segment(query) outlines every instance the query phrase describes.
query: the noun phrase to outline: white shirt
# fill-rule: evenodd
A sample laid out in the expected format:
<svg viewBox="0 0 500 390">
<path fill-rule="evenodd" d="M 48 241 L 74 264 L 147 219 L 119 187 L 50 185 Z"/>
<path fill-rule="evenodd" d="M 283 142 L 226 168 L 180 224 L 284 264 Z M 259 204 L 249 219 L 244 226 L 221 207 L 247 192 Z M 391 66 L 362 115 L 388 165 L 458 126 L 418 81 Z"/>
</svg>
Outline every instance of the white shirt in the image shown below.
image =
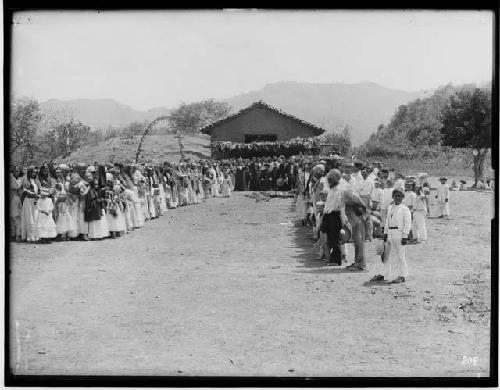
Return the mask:
<svg viewBox="0 0 500 390">
<path fill-rule="evenodd" d="M 374 188 L 372 192 L 371 199 L 373 202 L 377 202 L 380 204 L 382 203 L 383 195 L 383 190 L 380 188 Z"/>
<path fill-rule="evenodd" d="M 345 214 L 345 203 L 344 194 L 342 190 L 339 185 L 338 185 L 333 188 L 329 189 L 324 210 L 324 214 L 334 211 L 340 211 L 341 215 L 342 221 L 347 221 L 347 218 Z"/>
<path fill-rule="evenodd" d="M 374 183 L 371 179 L 367 178 L 366 177 L 359 185 L 359 195 L 362 196 L 371 196 L 372 192 L 374 188 Z"/>
<path fill-rule="evenodd" d="M 389 227 L 397 227 L 400 233 L 402 238 L 407 238 L 408 235 L 411 229 L 412 221 L 411 214 L 410 210 L 406 206 L 402 204 L 397 205 L 393 204 L 389 206 L 388 210 L 388 214 L 386 220 L 384 230 L 385 235 L 390 231 Z"/>
<path fill-rule="evenodd" d="M 405 206 L 410 207 L 414 210 L 415 206 L 416 193 L 412 191 L 405 191 L 403 202 L 402 202 Z"/>
<path fill-rule="evenodd" d="M 381 209 L 386 210 L 387 210 L 389 206 L 393 201 L 392 195 L 393 189 L 394 188 L 384 188 L 383 191 Z"/>
<path fill-rule="evenodd" d="M 359 195 L 360 187 L 360 186 L 363 181 L 364 180 L 360 171 L 359 171 L 356 173 L 351 174 L 351 181 L 352 191 Z"/>
<path fill-rule="evenodd" d="M 448 184 L 444 183 L 446 184 L 442 184 L 438 187 L 437 194 L 439 203 L 440 202 L 444 202 L 446 201 L 444 200 L 449 198 L 449 188 Z"/>
<path fill-rule="evenodd" d="M 346 181 L 343 177 L 342 177 L 339 182 L 339 185 L 338 185 L 342 191 L 352 191 L 352 186 L 351 182 Z M 352 179 L 351 180 L 352 182 Z"/>
<path fill-rule="evenodd" d="M 426 210 L 425 197 L 426 196 L 422 194 L 420 195 L 416 195 L 414 202 L 414 210 Z"/>
<path fill-rule="evenodd" d="M 30 179 L 30 182 L 33 188 L 33 191 L 36 195 L 38 192 L 38 187 L 35 180 L 34 179 Z"/>
</svg>

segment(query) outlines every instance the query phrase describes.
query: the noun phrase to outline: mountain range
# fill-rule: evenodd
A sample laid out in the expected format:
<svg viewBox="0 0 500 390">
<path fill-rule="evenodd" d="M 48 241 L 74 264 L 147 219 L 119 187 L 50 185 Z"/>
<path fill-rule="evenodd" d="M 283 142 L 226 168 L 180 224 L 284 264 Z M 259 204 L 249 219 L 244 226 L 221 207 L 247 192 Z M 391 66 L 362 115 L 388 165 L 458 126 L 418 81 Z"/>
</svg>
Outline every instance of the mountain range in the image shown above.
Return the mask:
<svg viewBox="0 0 500 390">
<path fill-rule="evenodd" d="M 324 128 L 328 131 L 341 131 L 346 125 L 350 126 L 352 143 L 357 146 L 367 140 L 370 134 L 374 132 L 379 124 L 388 122 L 399 106 L 415 99 L 430 96 L 433 90 L 409 92 L 387 88 L 371 82 L 364 82 L 352 84 L 339 83 L 319 84 L 289 81 L 269 84 L 258 90 L 219 100 L 224 101 L 231 105 L 233 111 L 237 111 L 248 106 L 256 101 L 261 100 L 282 110 Z M 142 112 L 112 99 L 86 99 L 64 100 L 52 99 L 39 104 L 43 112 L 52 114 L 63 112 L 93 128 L 122 127 L 133 121 L 150 121 L 161 115 L 167 115 L 175 108 L 157 107 Z"/>
</svg>

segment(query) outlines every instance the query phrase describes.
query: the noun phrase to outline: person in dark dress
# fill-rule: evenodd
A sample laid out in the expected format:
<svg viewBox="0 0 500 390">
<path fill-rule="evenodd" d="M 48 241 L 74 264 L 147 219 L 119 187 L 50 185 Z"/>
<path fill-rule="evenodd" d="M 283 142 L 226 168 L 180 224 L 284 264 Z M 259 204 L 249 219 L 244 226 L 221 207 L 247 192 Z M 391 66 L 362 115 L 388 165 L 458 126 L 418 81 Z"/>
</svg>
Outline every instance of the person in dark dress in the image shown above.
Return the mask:
<svg viewBox="0 0 500 390">
<path fill-rule="evenodd" d="M 278 178 L 277 180 L 278 186 L 278 190 L 281 191 L 286 191 L 288 187 L 287 180 L 286 166 L 286 162 L 282 156 L 280 156 L 279 160 L 278 175 L 277 173 Z"/>
<path fill-rule="evenodd" d="M 262 191 L 268 191 L 270 190 L 269 186 L 270 180 L 268 169 L 268 164 L 266 163 L 265 165 L 264 163 L 260 169 L 259 186 L 259 190 Z"/>
<path fill-rule="evenodd" d="M 251 164 L 250 169 L 250 190 L 253 191 L 259 191 L 259 169 L 258 165 L 255 161 Z"/>
<path fill-rule="evenodd" d="M 93 180 L 91 185 L 85 197 L 84 220 L 86 222 L 90 222 L 100 220 L 102 216 L 102 210 L 104 207 L 98 180 Z"/>
<path fill-rule="evenodd" d="M 235 180 L 235 184 L 234 191 L 246 191 L 247 189 L 246 177 L 245 172 L 245 167 L 240 158 L 240 160 L 236 168 Z"/>
<path fill-rule="evenodd" d="M 272 177 L 272 190 L 277 191 L 278 189 L 277 185 L 278 173 L 278 168 L 277 163 L 275 158 L 272 163 L 272 171 L 271 175 Z"/>
</svg>

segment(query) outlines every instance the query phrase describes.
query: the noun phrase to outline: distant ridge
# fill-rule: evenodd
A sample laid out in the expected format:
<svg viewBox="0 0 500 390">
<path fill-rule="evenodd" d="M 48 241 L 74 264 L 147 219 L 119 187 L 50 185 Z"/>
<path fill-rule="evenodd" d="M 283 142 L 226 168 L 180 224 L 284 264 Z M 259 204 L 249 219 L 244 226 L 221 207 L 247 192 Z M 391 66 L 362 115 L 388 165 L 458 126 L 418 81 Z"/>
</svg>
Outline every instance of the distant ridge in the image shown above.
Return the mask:
<svg viewBox="0 0 500 390">
<path fill-rule="evenodd" d="M 354 84 L 338 83 L 324 84 L 287 81 L 268 84 L 262 89 L 235 96 L 224 100 L 230 104 L 234 110 L 239 110 L 257 101 L 262 100 L 291 114 L 324 128 L 328 131 L 334 130 L 339 131 L 347 124 L 351 126 L 351 137 L 354 145 L 358 145 L 367 140 L 370 134 L 376 130 L 378 125 L 387 122 L 399 106 L 417 98 L 421 98 L 432 94 L 433 90 L 426 91 L 410 92 L 390 89 L 369 81 Z"/>
<path fill-rule="evenodd" d="M 342 83 L 331 83 L 325 84 L 289 81 L 283 81 L 265 85 L 262 89 L 224 99 L 214 98 L 229 103 L 234 113 L 258 101 L 262 101 L 297 117 L 329 131 L 333 130 L 340 131 L 347 125 L 351 125 L 351 138 L 354 145 L 359 145 L 368 139 L 369 135 L 374 132 L 379 124 L 387 122 L 399 106 L 417 98 L 430 96 L 434 90 L 409 92 L 387 88 L 369 81 L 352 84 Z M 79 121 L 94 128 L 123 127 L 134 121 L 150 121 L 161 115 L 167 115 L 173 110 L 166 107 L 156 107 L 146 111 L 141 111 L 111 99 L 82 99 L 64 100 L 52 99 L 39 104 L 44 113 L 66 112 Z"/>
<path fill-rule="evenodd" d="M 51 99 L 40 104 L 43 113 L 67 113 L 83 123 L 93 128 L 121 127 L 129 124 L 134 121 L 152 120 L 161 115 L 166 115 L 172 111 L 165 107 L 156 107 L 146 111 L 141 111 L 111 99 L 81 99 L 65 100 Z"/>
</svg>

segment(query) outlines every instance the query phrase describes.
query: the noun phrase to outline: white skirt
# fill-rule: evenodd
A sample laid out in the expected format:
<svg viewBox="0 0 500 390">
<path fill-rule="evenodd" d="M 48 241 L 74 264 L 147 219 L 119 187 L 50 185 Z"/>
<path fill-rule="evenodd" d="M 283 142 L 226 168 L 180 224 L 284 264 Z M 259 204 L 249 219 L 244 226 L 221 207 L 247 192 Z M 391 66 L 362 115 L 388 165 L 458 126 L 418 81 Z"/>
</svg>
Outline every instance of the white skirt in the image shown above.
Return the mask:
<svg viewBox="0 0 500 390">
<path fill-rule="evenodd" d="M 156 218 L 157 216 L 156 210 L 154 202 L 153 196 L 148 196 L 147 198 L 148 202 L 148 206 L 150 218 Z"/>
<path fill-rule="evenodd" d="M 95 220 L 87 223 L 88 225 L 88 238 L 93 239 L 97 239 L 107 237 L 109 236 L 109 230 L 107 221 L 106 216 L 102 216 L 100 220 Z"/>
<path fill-rule="evenodd" d="M 51 214 L 48 216 L 42 213 L 39 213 L 37 221 L 36 237 L 41 238 L 53 238 L 57 236 L 56 227 Z"/>
<path fill-rule="evenodd" d="M 229 185 L 227 184 L 223 184 L 222 189 L 222 196 L 227 197 L 229 197 L 231 193 L 231 190 Z"/>
<path fill-rule="evenodd" d="M 117 210 L 117 216 L 114 216 L 109 213 L 106 213 L 106 217 L 108 225 L 109 231 L 112 232 L 122 232 L 126 231 L 126 224 L 125 217 L 124 213 L 120 210 Z"/>
<path fill-rule="evenodd" d="M 21 240 L 34 241 L 37 239 L 36 232 L 37 225 L 38 211 L 37 207 L 35 203 L 35 198 L 31 198 L 25 197 L 23 201 L 21 219 Z"/>
<path fill-rule="evenodd" d="M 167 211 L 166 195 L 162 184 L 159 185 L 160 193 L 159 197 L 160 199 L 160 210 L 162 214 L 166 213 Z"/>
<path fill-rule="evenodd" d="M 56 223 L 56 230 L 57 234 L 68 234 L 69 237 L 76 237 L 77 233 L 77 225 L 76 221 L 74 221 L 70 212 L 67 210 L 63 213 L 59 213 Z"/>
<path fill-rule="evenodd" d="M 128 231 L 133 230 L 132 215 L 131 210 L 134 210 L 135 213 L 135 210 L 133 204 L 131 204 L 127 203 L 127 207 L 124 211 L 126 226 L 126 230 Z"/>
<path fill-rule="evenodd" d="M 140 202 L 134 202 L 133 207 L 135 212 L 131 213 L 133 225 L 135 228 L 144 226 L 144 221 L 145 223 L 144 216 L 142 206 Z"/>
</svg>

